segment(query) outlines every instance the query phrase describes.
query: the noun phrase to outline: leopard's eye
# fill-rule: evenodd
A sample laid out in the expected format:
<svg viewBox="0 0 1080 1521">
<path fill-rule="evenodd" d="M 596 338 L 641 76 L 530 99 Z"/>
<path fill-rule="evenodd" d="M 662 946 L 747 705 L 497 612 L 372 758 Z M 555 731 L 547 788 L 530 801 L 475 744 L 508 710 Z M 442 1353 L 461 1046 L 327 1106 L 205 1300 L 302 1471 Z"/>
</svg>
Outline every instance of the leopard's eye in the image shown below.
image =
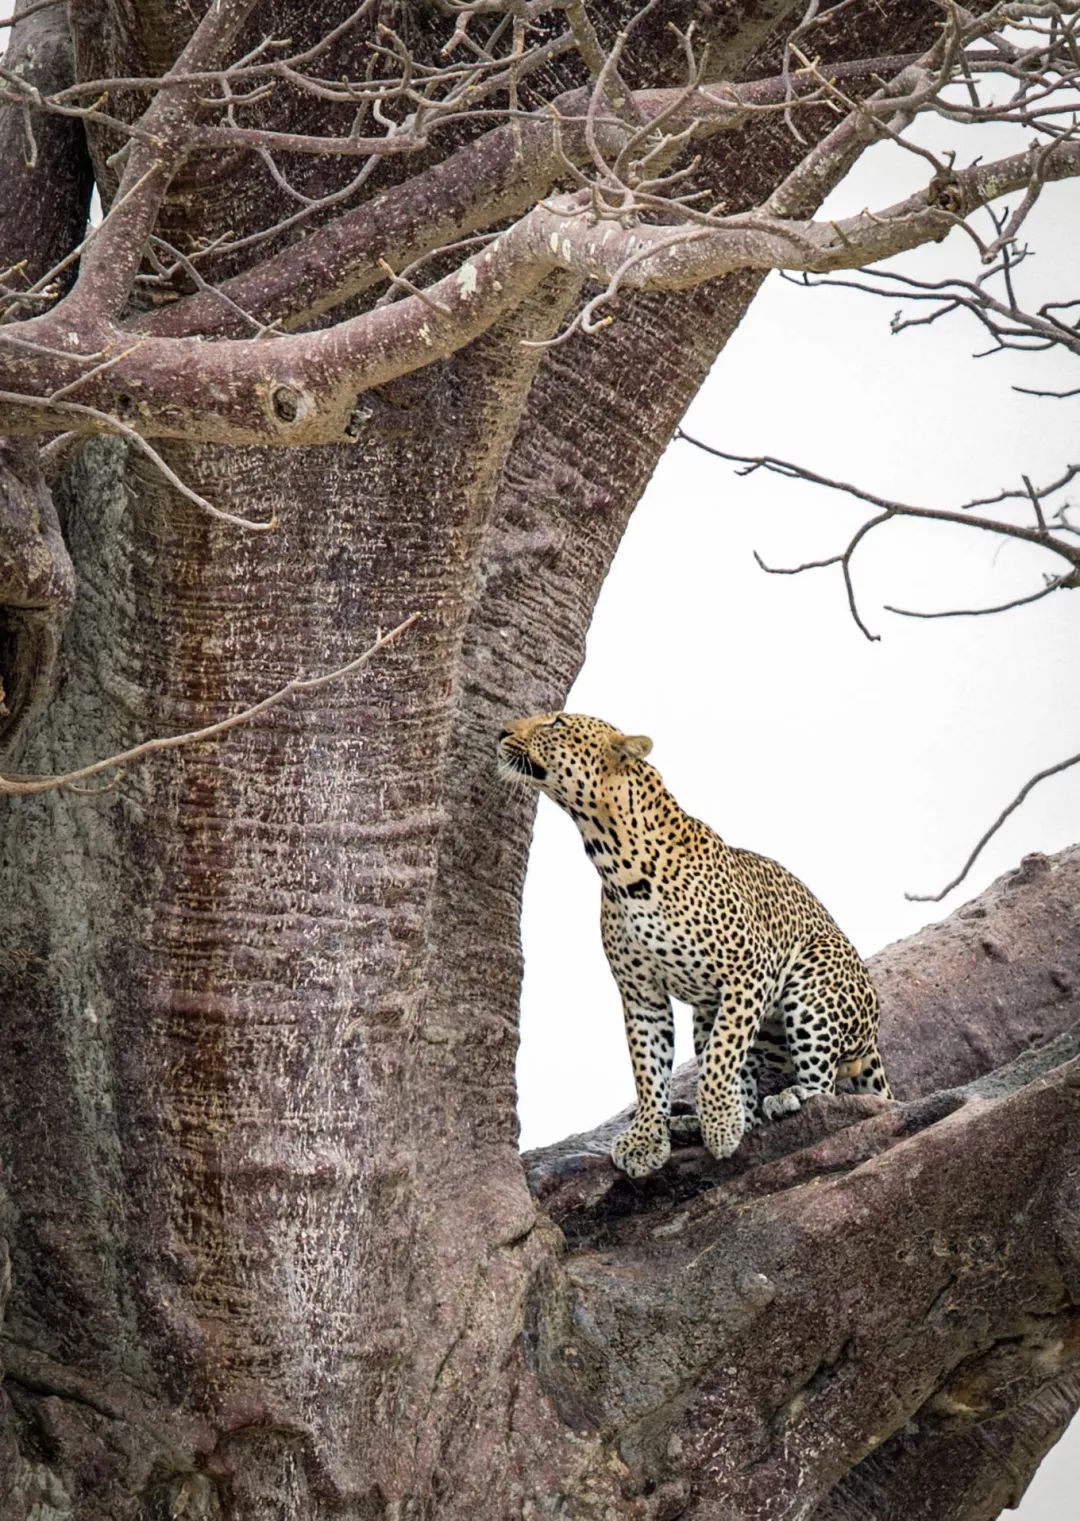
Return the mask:
<svg viewBox="0 0 1080 1521">
<path fill-rule="evenodd" d="M 555 729 L 567 727 L 565 718 L 561 716 L 556 716 L 551 722 L 548 727 Z"/>
</svg>

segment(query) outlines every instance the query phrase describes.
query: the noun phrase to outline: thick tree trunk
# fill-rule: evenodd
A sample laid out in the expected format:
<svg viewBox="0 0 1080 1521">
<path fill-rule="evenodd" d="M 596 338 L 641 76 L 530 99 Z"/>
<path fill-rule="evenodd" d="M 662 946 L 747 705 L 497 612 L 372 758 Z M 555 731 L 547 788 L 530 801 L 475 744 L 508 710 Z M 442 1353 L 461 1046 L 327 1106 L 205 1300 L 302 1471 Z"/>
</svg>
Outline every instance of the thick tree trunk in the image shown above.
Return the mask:
<svg viewBox="0 0 1080 1521">
<path fill-rule="evenodd" d="M 685 294 L 625 299 L 614 330 L 540 354 L 519 341 L 553 331 L 576 292 L 561 276 L 512 320 L 453 359 L 371 395 L 365 436 L 353 450 L 241 451 L 189 446 L 169 455 L 186 481 L 224 508 L 281 521 L 275 536 L 248 537 L 201 516 L 113 441 L 85 446 L 57 496 L 80 586 L 52 702 L 19 756 L 24 771 L 59 771 L 156 733 L 190 728 L 260 698 L 293 674 L 336 666 L 416 608 L 423 620 L 363 676 L 204 747 L 153 760 L 99 795 L 65 792 L 11 802 L 0 846 L 9 1063 L 0 1079 L 7 1187 L 0 1518 L 93 1521 L 469 1518 L 738 1516 L 857 1515 L 845 1483 L 920 1483 L 957 1413 L 921 1417 L 922 1446 L 902 1429 L 971 1357 L 987 1402 L 1014 1386 L 992 1351 L 1007 1336 L 1023 1344 L 1030 1399 L 1002 1415 L 1001 1442 L 1037 1456 L 1071 1397 L 1068 1321 L 1076 1279 L 1067 1191 L 1055 1203 L 1039 1180 L 1041 1132 L 1063 1179 L 1075 1088 L 1047 1077 L 994 1100 L 953 1095 L 878 1113 L 850 1100 L 819 1106 L 751 1147 L 733 1171 L 683 1153 L 659 1182 L 634 1191 L 598 1160 L 540 1167 L 538 1210 L 519 1159 L 514 1101 L 519 902 L 531 817 L 519 800 L 492 788 L 491 739 L 503 716 L 558 703 L 577 670 L 592 606 L 627 519 L 674 425 L 757 289 L 748 275 Z M 181 42 L 187 12 L 73 10 L 83 75 L 161 66 Z M 981 1054 L 971 1049 L 986 1010 L 969 1004 L 931 1072 L 896 1046 L 907 1095 L 961 1082 L 1065 1027 L 1066 992 Z M 735 205 L 760 199 L 794 164 L 798 145 L 773 126 L 709 149 L 712 184 Z M 202 234 L 266 218 L 268 192 L 256 180 L 242 198 L 210 183 L 199 205 Z M 934 9 L 912 4 L 864 23 L 860 53 L 917 38 Z M 745 58 L 791 6 L 732 8 L 735 50 Z M 1050 883 L 1074 916 L 1079 896 L 1068 865 L 1032 886 L 1031 922 L 1049 923 Z M 925 1048 L 939 1023 L 927 1002 L 909 1017 Z M 993 991 L 1007 985 L 1009 963 L 983 952 Z M 888 1346 L 897 1389 L 874 1374 L 877 1347 Z M 1053 962 L 1065 983 L 1079 974 L 1066 944 Z M 1023 1316 L 1067 1349 L 1048 1357 Z M 1009 1253 L 1000 1273 L 979 1236 Z M 979 933 L 1007 948 L 1007 926 Z M 851 1287 L 838 1324 L 837 1283 Z"/>
</svg>

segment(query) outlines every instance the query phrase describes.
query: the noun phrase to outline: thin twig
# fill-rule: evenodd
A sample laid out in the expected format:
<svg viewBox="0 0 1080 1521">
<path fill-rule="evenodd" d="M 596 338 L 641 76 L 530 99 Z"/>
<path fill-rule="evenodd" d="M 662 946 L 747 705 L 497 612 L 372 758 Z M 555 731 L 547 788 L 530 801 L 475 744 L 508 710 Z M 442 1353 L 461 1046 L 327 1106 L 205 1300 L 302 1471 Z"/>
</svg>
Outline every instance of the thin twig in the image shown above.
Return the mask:
<svg viewBox="0 0 1080 1521">
<path fill-rule="evenodd" d="M 403 275 L 396 274 L 386 259 L 380 258 L 377 262 L 393 288 L 400 289 L 422 301 L 428 308 L 440 315 L 445 316 L 451 316 L 450 309 L 432 299 L 425 291 L 415 285 Z"/>
<path fill-rule="evenodd" d="M 963 881 L 986 845 L 1008 818 L 1021 804 L 1029 794 L 1039 783 L 1080 763 L 1080 754 L 1076 754 L 1037 773 L 1028 780 L 1015 797 L 993 822 L 977 843 L 960 872 L 937 894 L 920 894 L 904 893 L 907 901 L 936 903 L 941 901 L 957 886 Z"/>
<path fill-rule="evenodd" d="M 267 521 L 252 520 L 219 508 L 186 485 L 142 435 L 115 416 L 90 406 L 65 400 L 47 402 L 50 411 L 87 418 L 93 421 L 100 430 L 116 433 L 128 440 L 153 464 L 180 495 L 215 518 L 255 532 L 270 532 L 276 529 L 278 522 L 276 515 Z M 47 405 L 36 398 L 9 392 L 0 392 L 0 403 L 27 406 Z"/>
<path fill-rule="evenodd" d="M 339 668 L 315 677 L 303 678 L 295 677 L 265 699 L 226 718 L 196 730 L 152 739 L 68 773 L 46 776 L 0 774 L 0 794 L 30 795 L 73 786 L 105 771 L 130 764 L 151 754 L 203 742 L 244 724 L 296 694 L 316 690 L 351 674 L 361 668 L 377 653 L 396 640 L 421 617 L 420 612 L 414 612 L 389 633 L 380 637 L 364 652 Z"/>
<path fill-rule="evenodd" d="M 1049 578 L 1043 588 L 1036 592 L 995 606 L 971 609 L 950 609 L 934 611 L 919 611 L 885 604 L 884 610 L 902 616 L 924 620 L 930 620 L 955 617 L 984 616 L 1012 610 L 1038 601 L 1063 588 L 1075 589 L 1080 586 L 1080 572 L 1074 571 L 1065 575 Z"/>
</svg>

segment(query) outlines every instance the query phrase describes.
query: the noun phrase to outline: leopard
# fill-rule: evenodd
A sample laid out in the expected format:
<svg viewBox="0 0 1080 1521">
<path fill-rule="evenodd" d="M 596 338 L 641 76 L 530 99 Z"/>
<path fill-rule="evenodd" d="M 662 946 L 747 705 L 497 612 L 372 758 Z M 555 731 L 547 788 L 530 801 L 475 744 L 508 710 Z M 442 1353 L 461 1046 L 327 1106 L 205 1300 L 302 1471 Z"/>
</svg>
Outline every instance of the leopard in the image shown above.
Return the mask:
<svg viewBox="0 0 1080 1521">
<path fill-rule="evenodd" d="M 833 1093 L 838 1078 L 847 1077 L 857 1092 L 892 1097 L 878 1043 L 879 1000 L 861 956 L 818 899 L 795 875 L 771 858 L 726 843 L 712 828 L 683 810 L 648 760 L 653 742 L 645 735 L 624 733 L 597 717 L 549 711 L 505 723 L 496 741 L 498 776 L 544 794 L 572 817 L 601 880 L 601 939 L 620 994 L 636 1093 L 634 1120 L 613 1141 L 611 1160 L 631 1179 L 641 1179 L 661 1169 L 670 1157 L 672 1133 L 697 1136 L 717 1159 L 731 1157 L 746 1133 L 799 1110 L 812 1096 Z M 673 998 L 691 1006 L 697 1075 L 696 1114 L 672 1116 L 671 1093 L 674 1046 Z M 780 1092 L 762 1093 L 765 1073 L 780 1073 Z"/>
</svg>

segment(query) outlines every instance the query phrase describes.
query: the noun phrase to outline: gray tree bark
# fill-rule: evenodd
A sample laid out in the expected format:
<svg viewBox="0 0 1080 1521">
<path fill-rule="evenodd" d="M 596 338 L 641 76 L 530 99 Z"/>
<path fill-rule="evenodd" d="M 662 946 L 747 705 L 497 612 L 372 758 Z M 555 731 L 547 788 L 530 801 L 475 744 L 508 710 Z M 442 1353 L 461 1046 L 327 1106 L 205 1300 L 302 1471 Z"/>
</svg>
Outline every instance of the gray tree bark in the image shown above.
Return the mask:
<svg viewBox="0 0 1080 1521">
<path fill-rule="evenodd" d="M 655 1182 L 632 1188 L 586 1148 L 521 1167 L 513 1087 L 520 963 L 517 924 L 531 813 L 491 783 L 492 736 L 504 716 L 559 705 L 580 663 L 591 609 L 628 517 L 675 424 L 757 289 L 758 276 L 736 275 L 685 293 L 626 296 L 613 330 L 542 353 L 519 343 L 569 312 L 577 284 L 556 275 L 524 309 L 454 357 L 371 394 L 368 427 L 355 447 L 279 451 L 175 444 L 167 458 L 192 487 L 244 516 L 280 518 L 276 535 L 248 538 L 201 515 L 117 441 L 84 446 L 54 492 L 78 587 L 46 711 L 23 682 L 21 770 L 60 772 L 147 736 L 207 724 L 306 670 L 337 665 L 416 608 L 423 621 L 351 687 L 333 687 L 209 746 L 153 759 L 96 795 L 67 791 L 9 801 L 0 848 L 6 1060 L 0 1080 L 5 1171 L 0 1516 L 9 1521 L 239 1521 L 580 1518 L 932 1516 L 967 1521 L 997 1513 L 1077 1404 L 1076 1065 L 1068 1042 L 1001 1074 L 993 1090 L 963 1086 L 1075 1021 L 1077 860 L 1071 855 L 944 931 L 950 952 L 911 945 L 882 969 L 901 1104 L 884 1110 L 849 1097 L 814 1106 L 721 1166 L 688 1149 Z M 185 7 L 69 6 L 79 77 L 159 70 L 191 27 Z M 275 209 L 272 185 L 206 161 L 166 209 L 170 237 L 263 225 Z M 27 605 L 27 564 L 55 546 L 47 602 L 57 630 L 70 600 L 58 538 L 35 508 L 45 485 L 20 455 L 0 507 L 22 526 L 21 564 L 0 587 L 9 605 Z M 761 125 L 707 151 L 714 185 L 735 206 L 758 201 L 792 168 L 796 147 L 781 128 Z M 712 30 L 718 60 L 760 73 L 793 6 L 681 7 Z M 845 40 L 861 56 L 920 42 L 938 13 L 915 3 L 858 12 Z M 336 19 L 329 5 L 276 8 L 274 29 L 299 39 Z M 10 668 L 41 670 L 31 631 L 10 622 Z M 418 46 L 435 11 L 396 8 Z M 90 147 L 107 195 L 109 142 L 93 132 Z M 18 212 L 0 220 L 0 266 L 19 230 Z"/>
</svg>

